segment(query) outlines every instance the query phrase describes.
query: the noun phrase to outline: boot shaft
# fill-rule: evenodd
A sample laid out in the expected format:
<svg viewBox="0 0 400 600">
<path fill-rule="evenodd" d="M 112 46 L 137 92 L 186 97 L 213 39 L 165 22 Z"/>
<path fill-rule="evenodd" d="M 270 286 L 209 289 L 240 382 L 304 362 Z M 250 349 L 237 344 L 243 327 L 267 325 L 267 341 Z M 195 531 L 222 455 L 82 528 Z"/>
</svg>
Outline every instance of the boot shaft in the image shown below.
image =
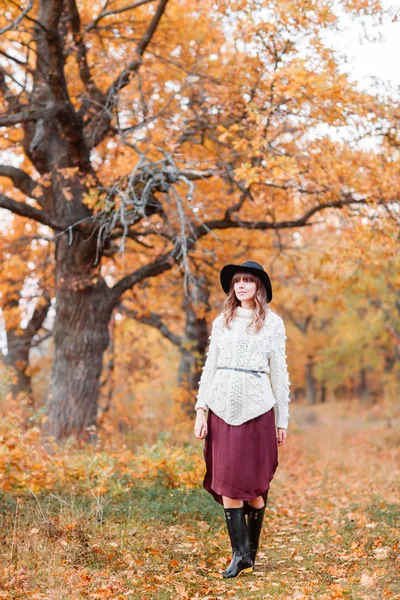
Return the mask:
<svg viewBox="0 0 400 600">
<path fill-rule="evenodd" d="M 231 543 L 232 549 L 240 555 L 244 555 L 250 553 L 249 536 L 248 526 L 246 522 L 244 508 L 234 508 L 224 509 L 228 531 Z"/>
<path fill-rule="evenodd" d="M 260 533 L 261 535 L 263 521 L 265 510 L 265 506 L 259 509 L 252 507 L 250 507 L 248 515 L 248 525 L 249 541 L 252 559 L 254 564 L 259 545 Z"/>
</svg>

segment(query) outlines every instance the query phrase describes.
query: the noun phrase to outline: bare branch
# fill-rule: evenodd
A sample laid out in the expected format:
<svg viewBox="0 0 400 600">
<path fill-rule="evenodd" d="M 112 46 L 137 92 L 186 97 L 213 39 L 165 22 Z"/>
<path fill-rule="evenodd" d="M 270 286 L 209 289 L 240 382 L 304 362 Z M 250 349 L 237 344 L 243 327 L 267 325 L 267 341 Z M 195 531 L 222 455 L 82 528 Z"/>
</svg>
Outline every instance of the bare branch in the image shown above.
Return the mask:
<svg viewBox="0 0 400 600">
<path fill-rule="evenodd" d="M 142 235 L 150 235 L 149 231 L 143 234 L 139 232 L 132 232 L 131 228 L 137 224 L 143 219 L 155 214 L 159 214 L 166 218 L 161 204 L 156 197 L 157 192 L 172 193 L 181 225 L 181 231 L 179 236 L 174 238 L 174 235 L 157 228 L 152 229 L 152 224 L 148 224 L 154 234 L 174 243 L 180 249 L 180 253 L 183 257 L 187 255 L 186 248 L 185 224 L 186 220 L 183 209 L 183 201 L 174 187 L 175 183 L 183 183 L 188 187 L 187 200 L 191 200 L 194 190 L 193 181 L 197 179 L 205 179 L 220 173 L 213 169 L 197 170 L 179 169 L 170 154 L 164 152 L 164 158 L 154 163 L 142 154 L 123 187 L 116 184 L 107 191 L 107 198 L 105 202 L 110 208 L 98 215 L 98 257 L 108 239 L 116 240 L 120 239 L 120 250 L 124 252 L 125 238 L 131 238 L 136 242 L 149 247 L 137 238 Z M 114 207 L 114 199 L 117 194 L 121 201 Z M 185 268 L 186 277 L 185 283 L 190 279 L 189 270 Z"/>
<path fill-rule="evenodd" d="M 177 174 L 177 179 L 186 179 L 190 181 L 200 180 L 204 180 L 214 176 L 222 175 L 224 171 L 216 169 L 205 169 L 201 170 L 191 169 L 178 169 Z"/>
<path fill-rule="evenodd" d="M 25 68 L 30 69 L 29 65 L 25 62 L 18 59 L 12 56 L 6 52 L 1 49 L 0 50 L 0 54 L 8 59 Z"/>
<path fill-rule="evenodd" d="M 64 228 L 63 224 L 57 219 L 50 215 L 27 204 L 20 202 L 18 202 L 0 193 L 0 208 L 3 208 L 15 214 L 31 219 L 48 226 L 52 229 L 62 231 Z"/>
<path fill-rule="evenodd" d="M 122 8 L 105 11 L 102 11 L 90 24 L 85 27 L 85 31 L 89 32 L 96 27 L 101 20 L 111 15 L 118 14 L 132 10 L 141 6 L 156 1 L 154 0 L 140 0 L 135 3 Z"/>
<path fill-rule="evenodd" d="M 0 36 L 11 29 L 16 28 L 23 18 L 29 13 L 33 6 L 33 0 L 29 0 L 28 6 L 23 10 L 21 14 L 8 25 L 1 29 L 0 30 Z"/>
</svg>

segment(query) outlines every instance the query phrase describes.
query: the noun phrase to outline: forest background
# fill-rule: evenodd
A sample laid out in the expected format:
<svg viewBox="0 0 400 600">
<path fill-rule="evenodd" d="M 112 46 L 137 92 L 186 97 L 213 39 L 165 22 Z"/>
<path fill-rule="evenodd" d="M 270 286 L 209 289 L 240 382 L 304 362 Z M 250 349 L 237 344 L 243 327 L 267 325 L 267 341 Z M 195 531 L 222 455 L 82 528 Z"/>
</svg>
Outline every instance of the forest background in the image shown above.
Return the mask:
<svg viewBox="0 0 400 600">
<path fill-rule="evenodd" d="M 323 578 L 331 566 L 324 562 L 309 588 L 297 580 L 319 562 L 282 573 L 285 556 L 273 563 L 280 583 L 267 590 L 262 574 L 252 597 L 361 597 L 359 589 L 393 598 L 399 591 L 393 578 L 396 548 L 394 526 L 398 505 L 394 493 L 398 449 L 400 321 L 399 272 L 399 94 L 388 82 L 377 80 L 366 90 L 347 73 L 345 59 L 337 43 L 343 18 L 362 28 L 398 20 L 398 10 L 374 0 L 184 2 L 163 0 L 89 2 L 72 0 L 0 1 L 0 173 L 1 255 L 0 292 L 4 335 L 1 369 L 1 414 L 0 486 L 4 491 L 4 598 L 28 592 L 42 598 L 68 581 L 66 597 L 175 597 L 212 597 L 229 593 L 197 580 L 199 568 L 214 578 L 220 558 L 204 558 L 217 528 L 208 499 L 195 500 L 203 470 L 199 445 L 192 446 L 193 407 L 212 320 L 221 311 L 224 298 L 217 279 L 223 264 L 251 259 L 262 263 L 273 279 L 273 309 L 286 321 L 294 447 L 282 454 L 281 488 L 288 494 L 285 505 L 273 496 L 270 519 L 278 534 L 289 515 L 288 540 L 297 535 L 295 520 L 302 515 L 308 528 L 311 505 L 315 509 L 328 458 L 341 479 L 349 439 L 354 446 L 354 465 L 350 461 L 338 511 L 347 510 L 333 525 L 328 489 L 319 515 L 328 522 L 326 534 L 342 556 L 375 557 L 385 570 L 340 569 Z M 187 522 L 185 547 L 195 547 L 182 581 L 172 546 L 166 573 L 157 579 L 159 540 L 145 507 L 149 504 L 170 529 L 160 537 L 183 538 L 169 520 L 174 493 L 197 523 L 195 532 Z M 118 517 L 109 515 L 111 551 L 103 548 L 103 517 L 116 498 L 123 508 Z M 297 498 L 290 480 L 304 477 L 300 464 L 307 470 L 313 464 L 315 481 L 302 482 L 305 495 Z M 146 561 L 128 536 L 138 518 L 148 533 L 137 545 L 146 549 Z M 381 493 L 372 499 L 362 494 L 376 481 L 380 459 L 385 460 Z M 361 552 L 351 523 L 371 526 Z M 322 525 L 314 521 L 304 551 L 312 553 Z M 46 565 L 44 557 L 54 545 L 60 580 L 54 583 L 55 564 Z M 378 436 L 383 440 L 378 461 L 369 458 Z M 228 596 L 251 597 L 245 583 Z M 360 452 L 363 457 L 359 487 L 354 487 Z M 135 489 L 136 505 L 120 498 Z M 343 443 L 329 447 L 332 430 Z M 314 437 L 313 451 L 305 444 L 305 436 Z M 107 585 L 112 572 L 116 588 Z"/>
</svg>

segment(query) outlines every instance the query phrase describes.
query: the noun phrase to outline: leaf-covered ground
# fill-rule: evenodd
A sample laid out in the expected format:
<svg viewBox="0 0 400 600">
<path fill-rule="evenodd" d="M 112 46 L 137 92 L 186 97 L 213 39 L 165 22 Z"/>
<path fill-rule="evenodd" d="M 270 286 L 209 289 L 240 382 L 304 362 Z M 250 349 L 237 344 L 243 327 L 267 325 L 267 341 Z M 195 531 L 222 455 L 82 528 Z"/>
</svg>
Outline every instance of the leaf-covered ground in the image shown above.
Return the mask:
<svg viewBox="0 0 400 600">
<path fill-rule="evenodd" d="M 271 487 L 257 571 L 233 581 L 223 580 L 220 573 L 230 560 L 229 544 L 221 508 L 201 489 L 202 461 L 200 444 L 175 447 L 164 440 L 134 456 L 125 450 L 113 453 L 97 450 L 43 449 L 37 433 L 27 432 L 18 439 L 12 426 L 2 426 L 0 449 L 0 518 L 0 599 L 23 598 L 69 600 L 85 598 L 140 599 L 245 599 L 318 600 L 339 598 L 362 599 L 400 598 L 399 519 L 400 504 L 399 491 L 400 439 L 398 421 L 388 419 L 379 408 L 368 412 L 355 405 L 336 404 L 314 407 L 291 406 L 292 426 L 287 443 L 280 451 L 280 464 Z"/>
</svg>

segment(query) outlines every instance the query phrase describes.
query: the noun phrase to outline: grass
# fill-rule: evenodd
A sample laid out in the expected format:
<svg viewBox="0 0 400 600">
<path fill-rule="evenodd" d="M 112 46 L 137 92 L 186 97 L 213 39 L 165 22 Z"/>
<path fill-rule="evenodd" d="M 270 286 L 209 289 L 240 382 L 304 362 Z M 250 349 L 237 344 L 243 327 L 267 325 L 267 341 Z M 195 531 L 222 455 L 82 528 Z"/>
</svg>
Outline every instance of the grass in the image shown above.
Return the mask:
<svg viewBox="0 0 400 600">
<path fill-rule="evenodd" d="M 293 423 L 288 442 L 280 452 L 280 465 L 272 484 L 266 513 L 257 569 L 254 574 L 231 581 L 223 580 L 220 573 L 230 560 L 229 545 L 221 507 L 202 489 L 196 459 L 201 449 L 184 446 L 178 455 L 169 453 L 167 442 L 146 449 L 140 459 L 159 466 L 151 476 L 131 477 L 129 469 L 116 462 L 109 473 L 109 486 L 97 487 L 79 471 L 79 485 L 67 478 L 44 489 L 2 492 L 0 496 L 0 598 L 15 599 L 77 600 L 83 598 L 146 599 L 239 599 L 324 600 L 338 598 L 361 600 L 400 598 L 399 561 L 399 446 L 397 429 L 387 429 L 386 421 L 359 414 L 337 415 L 337 407 L 315 407 L 315 418 L 309 419 L 310 409 L 293 406 Z M 174 477 L 183 470 L 182 479 L 175 488 Z M 178 465 L 171 471 L 169 462 L 174 455 Z M 302 420 L 303 410 L 307 410 L 307 420 Z"/>
</svg>

